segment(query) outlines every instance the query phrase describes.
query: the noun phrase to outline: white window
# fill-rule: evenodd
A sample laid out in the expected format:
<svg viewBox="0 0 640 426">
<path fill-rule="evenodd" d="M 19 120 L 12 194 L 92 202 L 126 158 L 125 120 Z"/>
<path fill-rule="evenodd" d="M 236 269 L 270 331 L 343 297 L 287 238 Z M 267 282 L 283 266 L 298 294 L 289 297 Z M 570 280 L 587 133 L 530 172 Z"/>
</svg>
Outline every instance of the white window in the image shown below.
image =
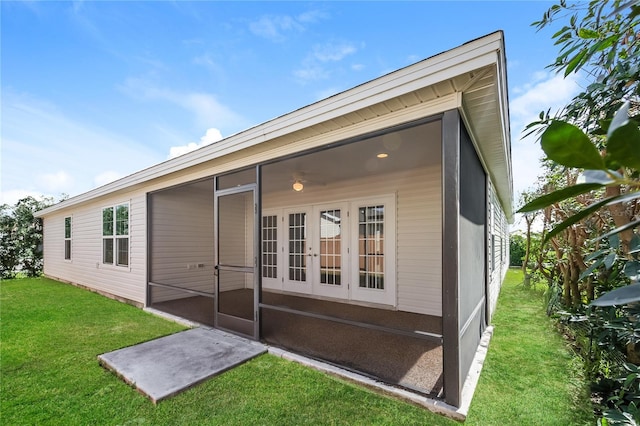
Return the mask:
<svg viewBox="0 0 640 426">
<path fill-rule="evenodd" d="M 103 251 L 103 263 L 112 265 L 125 266 L 129 265 L 129 204 L 121 204 L 111 207 L 107 207 L 102 210 L 102 229 Z"/>
<path fill-rule="evenodd" d="M 64 220 L 64 260 L 71 260 L 71 237 L 72 233 L 71 231 L 72 221 L 72 217 L 65 217 Z"/>
</svg>

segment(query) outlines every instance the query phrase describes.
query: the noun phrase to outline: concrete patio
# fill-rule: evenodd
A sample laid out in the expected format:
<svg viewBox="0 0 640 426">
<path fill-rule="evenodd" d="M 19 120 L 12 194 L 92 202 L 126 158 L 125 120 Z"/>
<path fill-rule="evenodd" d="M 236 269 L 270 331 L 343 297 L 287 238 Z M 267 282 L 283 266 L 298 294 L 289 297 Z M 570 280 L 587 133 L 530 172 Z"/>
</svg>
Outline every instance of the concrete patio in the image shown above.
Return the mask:
<svg viewBox="0 0 640 426">
<path fill-rule="evenodd" d="M 185 390 L 214 376 L 218 375 L 267 351 L 264 345 L 217 330 L 205 328 L 195 328 L 97 356 L 101 365 L 112 371 L 155 403 Z"/>
</svg>

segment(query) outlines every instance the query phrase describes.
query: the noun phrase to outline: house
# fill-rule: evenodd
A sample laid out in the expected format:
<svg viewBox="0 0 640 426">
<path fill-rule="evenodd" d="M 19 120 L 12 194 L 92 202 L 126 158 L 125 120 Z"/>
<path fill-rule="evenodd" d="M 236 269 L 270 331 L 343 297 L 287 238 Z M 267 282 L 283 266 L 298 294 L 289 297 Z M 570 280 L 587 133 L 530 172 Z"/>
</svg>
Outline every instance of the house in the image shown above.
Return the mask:
<svg viewBox="0 0 640 426">
<path fill-rule="evenodd" d="M 512 212 L 512 181 L 506 70 L 503 33 L 495 32 L 181 156 L 153 166 L 38 212 L 44 223 L 44 272 L 48 276 L 79 285 L 136 305 L 176 315 L 333 363 L 444 401 L 456 407 L 461 406 L 462 390 L 483 334 L 491 319 L 508 259 L 507 223 Z"/>
</svg>

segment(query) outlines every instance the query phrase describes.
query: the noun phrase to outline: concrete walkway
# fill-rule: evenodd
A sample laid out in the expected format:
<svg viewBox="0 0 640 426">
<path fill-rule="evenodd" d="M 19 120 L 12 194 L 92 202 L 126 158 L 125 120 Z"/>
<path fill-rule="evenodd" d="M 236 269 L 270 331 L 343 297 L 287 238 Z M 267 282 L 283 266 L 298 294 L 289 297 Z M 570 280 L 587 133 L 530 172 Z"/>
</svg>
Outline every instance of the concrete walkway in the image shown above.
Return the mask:
<svg viewBox="0 0 640 426">
<path fill-rule="evenodd" d="M 222 373 L 267 351 L 264 345 L 217 330 L 202 328 L 196 328 L 97 356 L 100 364 L 113 372 L 147 396 L 155 403 L 178 393 L 214 376 Z"/>
</svg>

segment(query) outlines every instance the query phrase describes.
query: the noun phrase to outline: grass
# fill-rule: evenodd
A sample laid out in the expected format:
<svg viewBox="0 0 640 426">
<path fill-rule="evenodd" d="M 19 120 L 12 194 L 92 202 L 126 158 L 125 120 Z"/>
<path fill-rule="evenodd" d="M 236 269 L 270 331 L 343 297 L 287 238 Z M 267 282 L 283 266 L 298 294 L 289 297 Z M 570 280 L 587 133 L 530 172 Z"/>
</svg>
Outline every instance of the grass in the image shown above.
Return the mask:
<svg viewBox="0 0 640 426">
<path fill-rule="evenodd" d="M 590 402 L 588 385 L 582 374 L 579 362 L 571 353 L 564 341 L 544 312 L 543 292 L 522 287 L 522 273 L 518 270 L 509 270 L 502 287 L 498 307 L 493 319 L 495 329 L 483 370 L 467 421 L 472 424 L 567 425 L 594 425 L 595 421 Z"/>
<path fill-rule="evenodd" d="M 30 424 L 99 425 L 290 424 L 326 424 L 453 425 L 457 423 L 419 408 L 369 391 L 290 362 L 266 354 L 155 406 L 98 364 L 96 355 L 181 330 L 180 326 L 152 316 L 138 309 L 71 286 L 46 279 L 22 279 L 1 282 L 0 287 L 0 423 L 15 425 Z M 505 284 L 495 319 L 496 331 L 467 423 L 474 425 L 539 424 L 552 425 L 589 424 L 588 402 L 577 401 L 571 397 L 583 386 L 574 384 L 570 360 L 562 341 L 552 329 L 543 312 L 540 302 L 516 285 L 517 275 L 510 273 Z"/>
</svg>

